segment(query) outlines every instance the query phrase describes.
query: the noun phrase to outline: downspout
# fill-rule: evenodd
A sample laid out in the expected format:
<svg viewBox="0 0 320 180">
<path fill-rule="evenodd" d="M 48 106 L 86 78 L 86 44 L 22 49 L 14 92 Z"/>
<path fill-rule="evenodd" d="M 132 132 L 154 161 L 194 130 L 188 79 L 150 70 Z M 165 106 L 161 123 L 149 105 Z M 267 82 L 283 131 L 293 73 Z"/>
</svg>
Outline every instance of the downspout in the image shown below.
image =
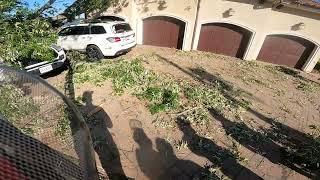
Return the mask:
<svg viewBox="0 0 320 180">
<path fill-rule="evenodd" d="M 197 3 L 196 16 L 194 24 L 193 34 L 192 39 L 191 50 L 193 49 L 195 42 L 196 32 L 198 24 L 199 14 L 200 7 L 201 1 L 202 0 L 198 0 Z"/>
</svg>

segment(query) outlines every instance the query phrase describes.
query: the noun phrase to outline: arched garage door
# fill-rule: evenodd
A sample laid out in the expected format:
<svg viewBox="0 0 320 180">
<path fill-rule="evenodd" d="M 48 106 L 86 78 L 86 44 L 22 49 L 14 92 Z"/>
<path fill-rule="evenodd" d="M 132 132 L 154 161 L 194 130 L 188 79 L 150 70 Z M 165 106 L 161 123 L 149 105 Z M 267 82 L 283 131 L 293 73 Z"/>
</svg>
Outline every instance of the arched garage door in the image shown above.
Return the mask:
<svg viewBox="0 0 320 180">
<path fill-rule="evenodd" d="M 143 44 L 156 46 L 167 47 L 173 48 L 182 49 L 184 35 L 185 27 L 185 22 L 179 20 L 174 18 L 162 16 L 158 16 L 154 17 L 151 17 L 143 20 Z"/>
<path fill-rule="evenodd" d="M 263 61 L 271 63 L 289 66 L 289 67 L 302 68 L 302 67 L 312 52 L 315 47 L 313 43 L 309 41 L 299 37 L 287 35 L 268 35 L 266 38 L 260 51 L 257 59 Z"/>
<path fill-rule="evenodd" d="M 217 53 L 240 58 L 243 58 L 244 55 L 249 43 L 252 33 L 249 31 L 241 27 L 235 25 L 223 23 L 211 23 L 202 25 L 200 35 L 198 46 L 198 50 Z"/>
</svg>

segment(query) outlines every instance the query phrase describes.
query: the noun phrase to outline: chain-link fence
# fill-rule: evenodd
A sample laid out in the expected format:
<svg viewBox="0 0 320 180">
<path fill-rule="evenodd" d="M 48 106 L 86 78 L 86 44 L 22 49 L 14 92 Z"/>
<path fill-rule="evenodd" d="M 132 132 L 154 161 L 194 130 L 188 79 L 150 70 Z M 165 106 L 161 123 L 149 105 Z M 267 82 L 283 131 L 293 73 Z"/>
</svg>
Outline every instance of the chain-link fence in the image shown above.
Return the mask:
<svg viewBox="0 0 320 180">
<path fill-rule="evenodd" d="M 75 105 L 61 93 L 40 78 L 34 77 L 22 71 L 16 70 L 0 65 L 0 165 L 0 179 L 98 179 L 93 150 L 89 131 L 82 116 L 77 110 Z"/>
</svg>

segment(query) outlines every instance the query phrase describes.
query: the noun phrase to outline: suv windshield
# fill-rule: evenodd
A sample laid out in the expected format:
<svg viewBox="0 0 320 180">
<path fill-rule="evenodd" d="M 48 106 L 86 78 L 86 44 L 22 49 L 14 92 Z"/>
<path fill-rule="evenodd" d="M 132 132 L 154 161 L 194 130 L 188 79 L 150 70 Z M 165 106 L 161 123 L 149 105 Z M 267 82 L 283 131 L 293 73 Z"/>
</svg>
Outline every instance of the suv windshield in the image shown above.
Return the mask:
<svg viewBox="0 0 320 180">
<path fill-rule="evenodd" d="M 123 24 L 117 24 L 113 26 L 113 31 L 116 33 L 120 33 L 127 32 L 132 30 L 129 24 L 125 23 Z"/>
</svg>

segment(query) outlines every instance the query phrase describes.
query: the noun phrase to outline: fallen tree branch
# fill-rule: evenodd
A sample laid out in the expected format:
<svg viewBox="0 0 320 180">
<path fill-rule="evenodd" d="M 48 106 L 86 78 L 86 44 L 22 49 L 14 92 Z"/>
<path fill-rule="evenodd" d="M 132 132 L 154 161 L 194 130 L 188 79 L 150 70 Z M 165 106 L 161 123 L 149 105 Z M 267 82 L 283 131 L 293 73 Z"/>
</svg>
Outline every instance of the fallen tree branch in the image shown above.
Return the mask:
<svg viewBox="0 0 320 180">
<path fill-rule="evenodd" d="M 197 109 L 204 108 L 201 106 L 196 106 L 198 107 L 194 107 L 181 112 L 173 115 L 178 116 L 179 116 L 187 113 L 193 111 Z"/>
<path fill-rule="evenodd" d="M 35 11 L 34 16 L 39 16 L 45 11 L 51 8 L 53 3 L 57 2 L 55 1 L 57 0 L 48 0 L 44 5 L 37 10 Z"/>
</svg>

